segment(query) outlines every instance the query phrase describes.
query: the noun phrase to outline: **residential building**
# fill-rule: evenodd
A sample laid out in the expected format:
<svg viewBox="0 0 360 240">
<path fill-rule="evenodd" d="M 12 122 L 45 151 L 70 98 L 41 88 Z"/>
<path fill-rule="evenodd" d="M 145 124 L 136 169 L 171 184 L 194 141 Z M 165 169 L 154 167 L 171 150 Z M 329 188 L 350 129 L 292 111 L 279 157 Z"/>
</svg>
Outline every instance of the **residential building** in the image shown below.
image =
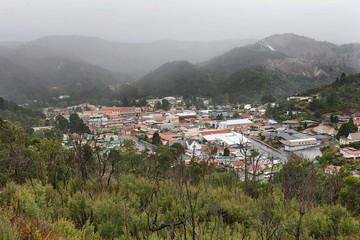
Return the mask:
<svg viewBox="0 0 360 240">
<path fill-rule="evenodd" d="M 340 148 L 340 153 L 344 155 L 342 156 L 348 159 L 360 159 L 360 150 L 355 149 L 355 148 L 350 147 Z"/>
<path fill-rule="evenodd" d="M 341 168 L 340 166 L 328 165 L 324 170 L 324 171 L 326 174 L 330 174 L 333 175 L 337 173 L 335 172 L 338 172 Z"/>
<path fill-rule="evenodd" d="M 124 117 L 132 117 L 139 116 L 139 115 L 141 112 L 141 108 L 139 107 L 104 107 L 100 109 L 102 110 L 100 111 L 106 112 L 110 112 L 117 115 Z"/>
<path fill-rule="evenodd" d="M 355 132 L 357 133 L 351 133 L 345 138 L 346 137 L 341 137 L 340 140 L 340 145 L 346 145 L 351 143 L 354 142 L 360 141 L 360 132 Z"/>
</svg>

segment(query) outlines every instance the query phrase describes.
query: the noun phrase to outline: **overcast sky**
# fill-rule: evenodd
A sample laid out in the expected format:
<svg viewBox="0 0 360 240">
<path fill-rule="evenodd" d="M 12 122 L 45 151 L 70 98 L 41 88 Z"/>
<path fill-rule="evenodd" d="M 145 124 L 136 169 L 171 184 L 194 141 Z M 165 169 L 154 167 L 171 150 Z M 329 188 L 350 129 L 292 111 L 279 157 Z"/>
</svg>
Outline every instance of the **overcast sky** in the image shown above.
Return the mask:
<svg viewBox="0 0 360 240">
<path fill-rule="evenodd" d="M 182 40 L 212 40 L 242 38 L 254 38 L 259 39 L 275 33 L 286 33 L 290 32 L 321 40 L 339 43 L 360 42 L 360 0 L 217 0 L 59 0 L 0 0 L 0 40 L 30 40 L 49 35 L 80 35 L 95 36 L 109 40 L 132 42 L 143 42 L 163 39 Z"/>
</svg>

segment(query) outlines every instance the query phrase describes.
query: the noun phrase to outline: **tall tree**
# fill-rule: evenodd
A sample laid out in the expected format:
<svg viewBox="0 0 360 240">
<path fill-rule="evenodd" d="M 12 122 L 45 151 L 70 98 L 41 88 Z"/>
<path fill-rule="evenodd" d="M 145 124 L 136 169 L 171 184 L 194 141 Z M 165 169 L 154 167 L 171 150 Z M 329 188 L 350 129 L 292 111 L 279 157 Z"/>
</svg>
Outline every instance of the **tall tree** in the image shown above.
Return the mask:
<svg viewBox="0 0 360 240">
<path fill-rule="evenodd" d="M 224 154 L 223 152 L 224 156 L 229 156 L 230 154 L 230 152 L 228 148 L 225 148 L 224 150 Z"/>
<path fill-rule="evenodd" d="M 157 131 L 153 134 L 152 139 L 152 144 L 157 145 L 155 146 L 159 146 L 161 143 L 161 139 L 158 132 Z"/>
<path fill-rule="evenodd" d="M 157 103 L 156 101 L 155 108 L 156 109 L 161 109 L 162 107 L 162 105 L 160 101 L 158 101 Z"/>
<path fill-rule="evenodd" d="M 163 99 L 162 102 L 161 107 L 162 109 L 167 111 L 170 110 L 171 104 L 170 103 L 167 99 Z"/>
<path fill-rule="evenodd" d="M 349 127 L 350 133 L 353 133 L 358 131 L 358 127 L 356 126 L 355 125 L 352 116 L 349 120 L 348 125 L 349 123 Z"/>
<path fill-rule="evenodd" d="M 69 126 L 69 121 L 61 115 L 58 115 L 55 120 L 56 120 L 56 126 L 61 132 L 66 133 L 68 132 Z"/>
<path fill-rule="evenodd" d="M 69 129 L 71 133 L 77 133 L 81 134 L 86 133 L 90 133 L 90 130 L 79 116 L 75 113 L 74 113 L 70 115 Z"/>
</svg>

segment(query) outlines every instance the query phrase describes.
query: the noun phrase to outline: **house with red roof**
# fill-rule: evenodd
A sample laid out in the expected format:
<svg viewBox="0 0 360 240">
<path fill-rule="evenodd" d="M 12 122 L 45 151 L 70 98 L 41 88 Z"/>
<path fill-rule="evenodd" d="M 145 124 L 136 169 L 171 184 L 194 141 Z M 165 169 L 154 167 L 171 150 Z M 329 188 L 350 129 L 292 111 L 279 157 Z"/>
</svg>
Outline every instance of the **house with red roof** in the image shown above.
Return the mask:
<svg viewBox="0 0 360 240">
<path fill-rule="evenodd" d="M 72 139 L 75 140 L 81 140 L 81 136 L 77 133 L 72 133 L 71 136 Z"/>
<path fill-rule="evenodd" d="M 247 169 L 250 174 L 256 174 L 261 172 L 262 171 L 262 167 L 260 165 L 256 164 L 257 165 L 251 165 L 247 166 Z"/>
<path fill-rule="evenodd" d="M 238 169 L 243 169 L 245 165 L 246 164 L 242 161 L 234 161 L 229 164 L 232 165 L 233 168 Z"/>
<path fill-rule="evenodd" d="M 325 167 L 324 172 L 328 174 L 332 174 L 330 175 L 336 174 L 336 172 L 340 171 L 341 167 L 339 166 L 329 165 Z"/>
<path fill-rule="evenodd" d="M 141 108 L 139 107 L 104 107 L 99 111 L 106 112 L 110 112 L 117 115 L 124 117 L 131 117 L 138 116 L 141 112 Z"/>
<path fill-rule="evenodd" d="M 250 129 L 252 128 L 248 127 L 235 127 L 235 129 L 234 130 L 244 134 L 250 134 Z"/>
<path fill-rule="evenodd" d="M 233 153 L 237 151 L 235 148 L 228 146 L 227 147 L 219 148 L 217 152 L 217 153 L 222 155 L 224 152 L 225 148 L 227 148 L 231 154 L 232 153 Z"/>
<path fill-rule="evenodd" d="M 355 148 L 350 147 L 340 148 L 340 153 L 343 154 L 344 157 L 348 159 L 360 159 L 360 150 L 355 149 Z"/>
<path fill-rule="evenodd" d="M 163 145 L 171 145 L 172 142 L 178 142 L 178 140 L 176 139 L 166 135 L 162 133 L 158 132 L 159 135 L 163 143 Z M 151 136 L 156 132 L 154 131 L 150 131 L 147 133 L 152 135 Z"/>
</svg>

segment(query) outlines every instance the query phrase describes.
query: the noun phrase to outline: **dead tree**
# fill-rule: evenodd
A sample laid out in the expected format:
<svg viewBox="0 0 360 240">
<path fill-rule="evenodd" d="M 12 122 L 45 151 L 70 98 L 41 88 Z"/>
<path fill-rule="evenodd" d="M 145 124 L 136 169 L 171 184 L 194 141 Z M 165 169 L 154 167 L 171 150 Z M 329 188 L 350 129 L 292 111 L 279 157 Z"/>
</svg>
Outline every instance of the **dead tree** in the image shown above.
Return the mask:
<svg viewBox="0 0 360 240">
<path fill-rule="evenodd" d="M 321 178 L 317 175 L 315 166 L 312 162 L 298 158 L 289 160 L 291 161 L 285 164 L 279 176 L 281 186 L 283 190 L 284 204 L 291 208 L 294 211 L 299 215 L 292 218 L 292 223 L 289 224 L 287 230 L 288 233 L 298 240 L 303 236 L 303 229 L 302 222 L 304 215 L 320 200 L 317 198 L 317 194 L 321 185 Z M 294 197 L 296 201 L 291 201 Z"/>
</svg>

